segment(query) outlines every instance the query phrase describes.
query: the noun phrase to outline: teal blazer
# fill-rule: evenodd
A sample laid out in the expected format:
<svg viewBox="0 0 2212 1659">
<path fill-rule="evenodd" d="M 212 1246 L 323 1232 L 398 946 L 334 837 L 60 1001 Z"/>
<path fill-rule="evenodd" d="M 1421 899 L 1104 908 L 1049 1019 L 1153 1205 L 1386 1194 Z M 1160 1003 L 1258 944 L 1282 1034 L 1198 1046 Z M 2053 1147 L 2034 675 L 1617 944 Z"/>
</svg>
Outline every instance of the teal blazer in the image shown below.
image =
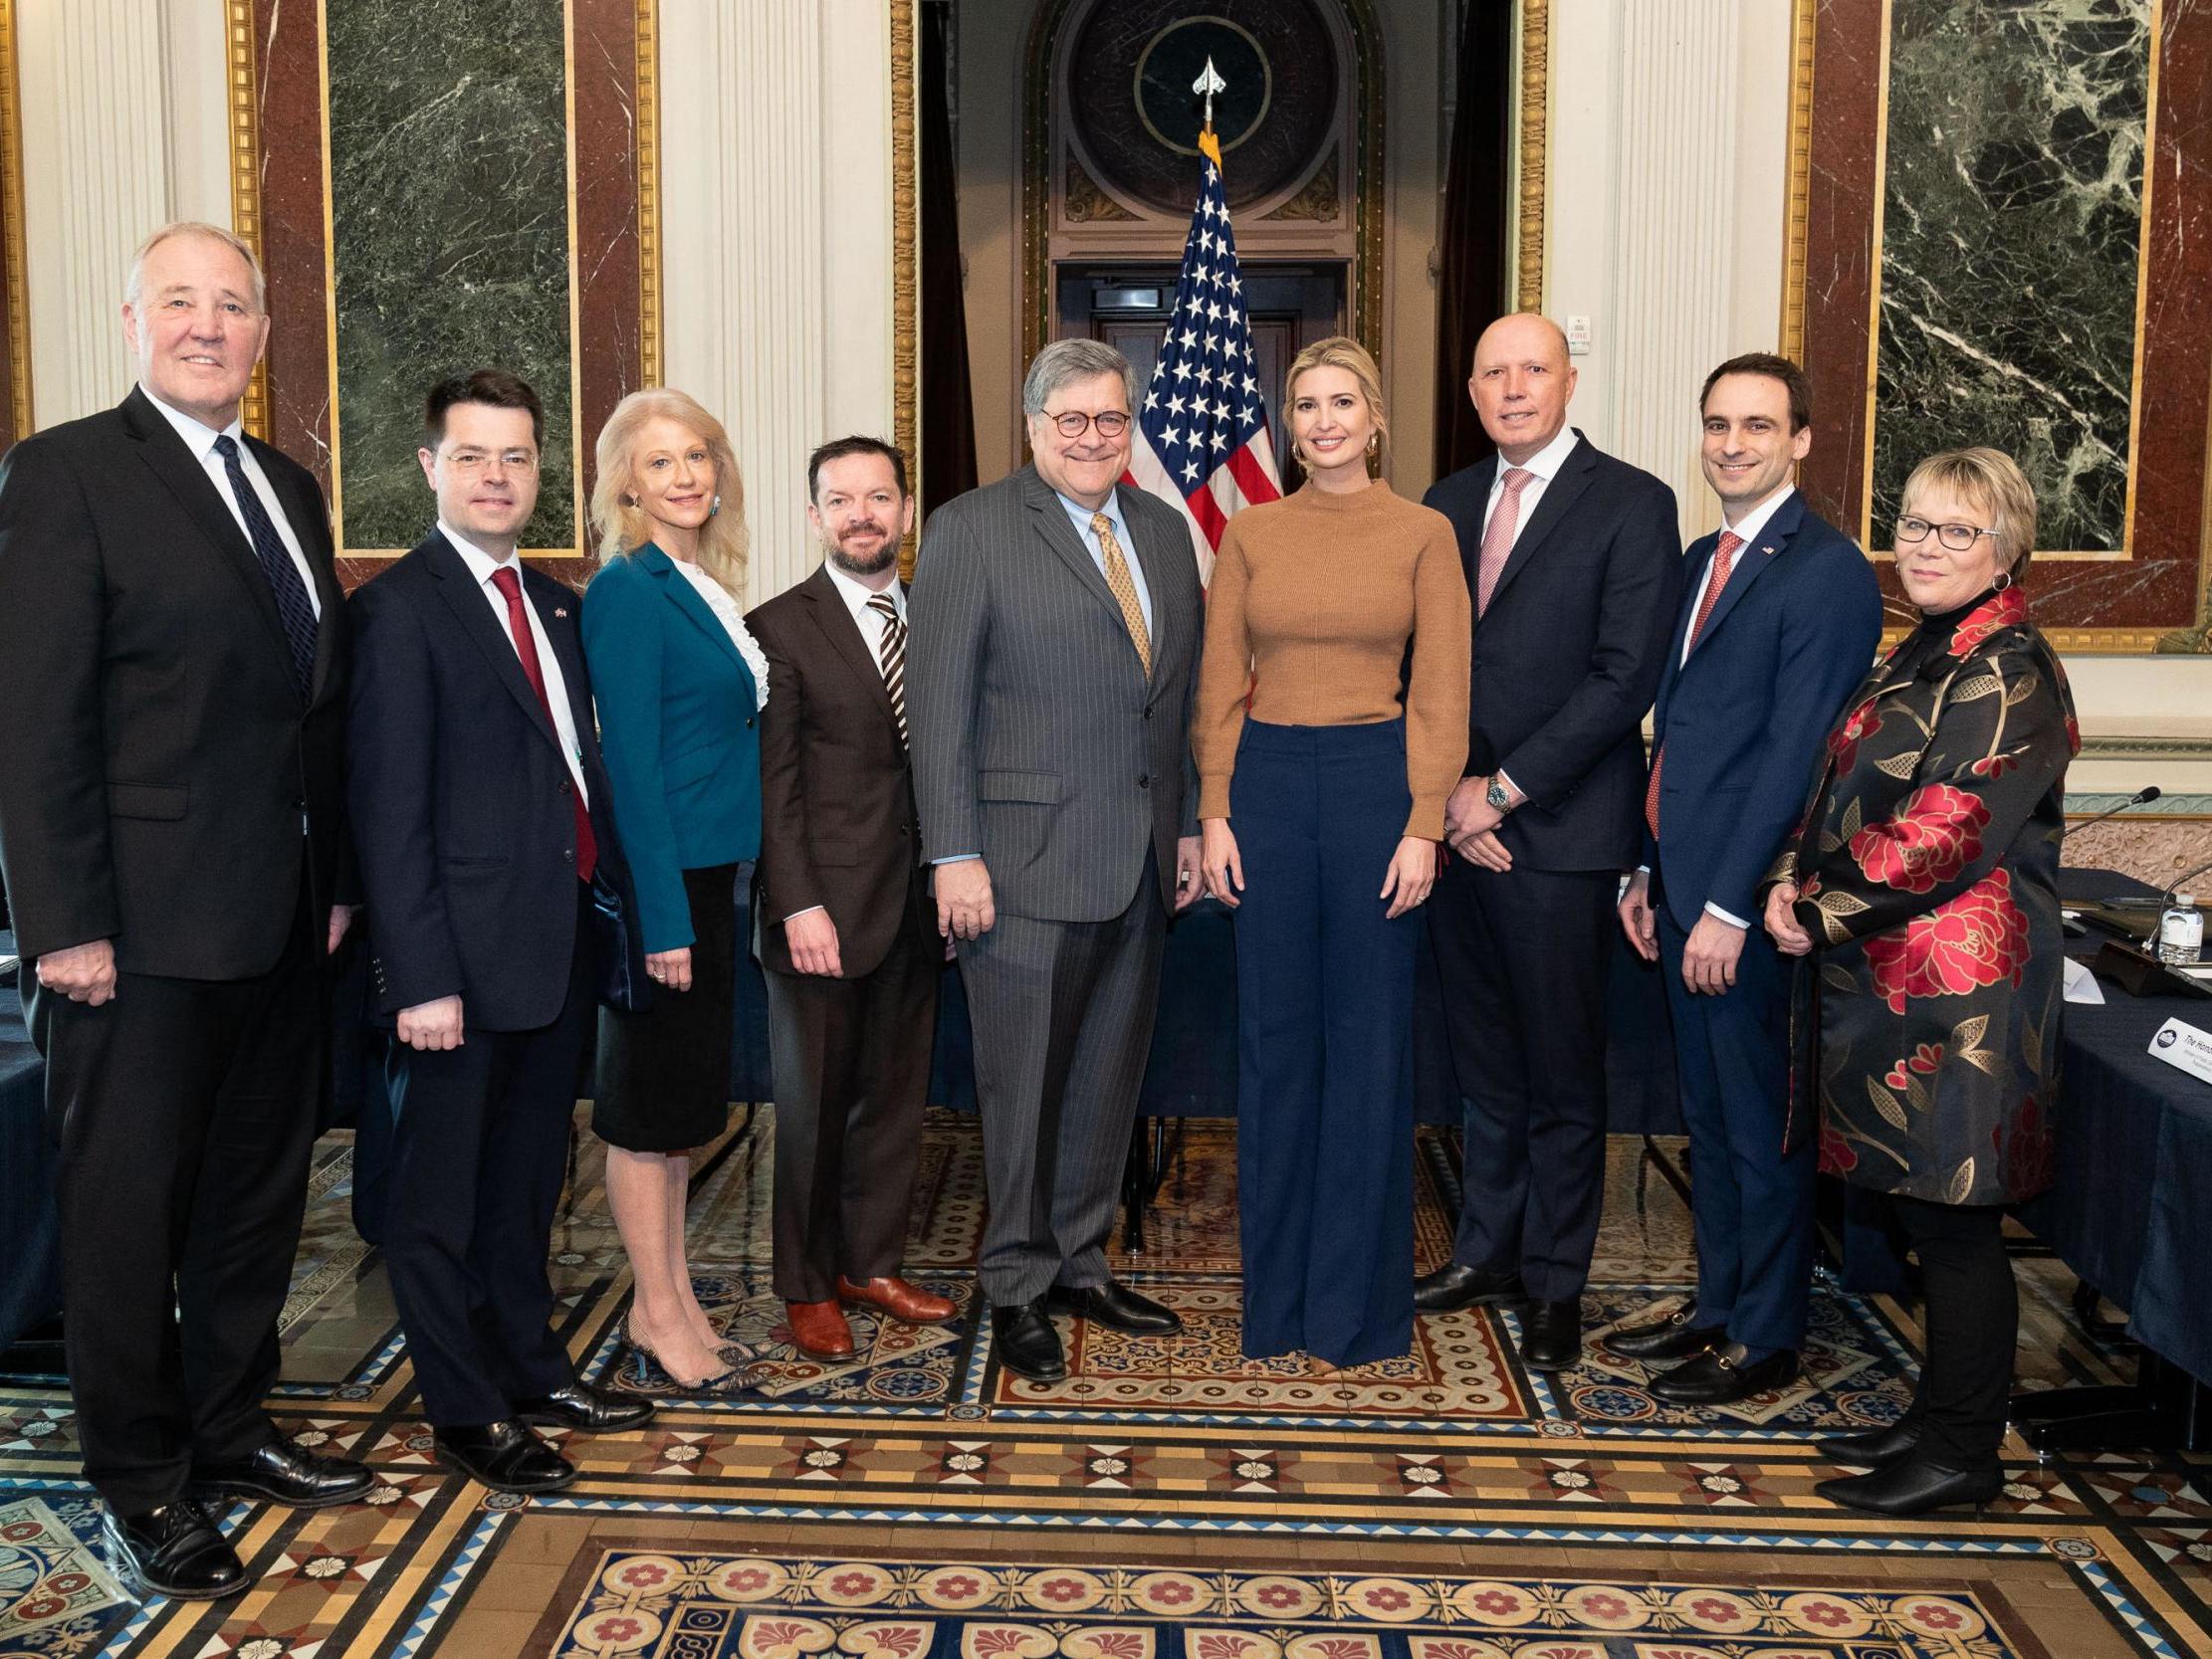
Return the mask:
<svg viewBox="0 0 2212 1659">
<path fill-rule="evenodd" d="M 616 827 L 635 882 L 645 949 L 655 953 L 689 946 L 695 939 L 681 872 L 756 859 L 760 852 L 762 801 L 756 683 L 722 622 L 665 552 L 649 542 L 630 555 L 604 564 L 589 582 L 582 603 L 582 640 L 595 700 Z"/>
</svg>

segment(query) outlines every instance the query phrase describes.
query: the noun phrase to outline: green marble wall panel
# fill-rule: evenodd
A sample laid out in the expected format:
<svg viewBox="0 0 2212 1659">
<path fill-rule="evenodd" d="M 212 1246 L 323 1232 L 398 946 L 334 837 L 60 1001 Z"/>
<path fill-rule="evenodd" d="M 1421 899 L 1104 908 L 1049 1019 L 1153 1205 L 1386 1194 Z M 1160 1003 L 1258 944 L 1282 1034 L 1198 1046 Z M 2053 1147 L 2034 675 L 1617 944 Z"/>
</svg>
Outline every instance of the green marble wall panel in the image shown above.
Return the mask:
<svg viewBox="0 0 2212 1659">
<path fill-rule="evenodd" d="M 524 545 L 556 548 L 575 545 L 564 7 L 553 0 L 323 0 L 328 48 L 331 190 L 336 325 L 336 423 L 344 544 L 353 549 L 409 547 L 430 527 L 434 508 L 416 460 L 424 393 L 440 377 L 489 364 L 515 371 L 535 384 L 547 407 L 540 505 Z"/>
<path fill-rule="evenodd" d="M 1945 447 L 1986 442 L 2014 455 L 2037 486 L 2041 549 L 2111 550 L 2124 545 L 2151 55 L 2151 0 L 1892 0 L 1881 243 L 1872 535 L 1885 546 L 1905 476 L 1923 456 Z"/>
</svg>

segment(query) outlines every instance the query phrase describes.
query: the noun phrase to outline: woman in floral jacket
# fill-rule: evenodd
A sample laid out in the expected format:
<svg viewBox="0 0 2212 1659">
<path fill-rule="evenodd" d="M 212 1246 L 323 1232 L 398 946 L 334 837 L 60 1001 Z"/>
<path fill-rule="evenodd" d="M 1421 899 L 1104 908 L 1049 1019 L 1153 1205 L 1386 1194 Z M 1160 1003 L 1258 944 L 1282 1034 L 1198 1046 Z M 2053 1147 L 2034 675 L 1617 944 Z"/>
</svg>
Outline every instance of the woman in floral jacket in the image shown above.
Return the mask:
<svg viewBox="0 0 2212 1659">
<path fill-rule="evenodd" d="M 2079 737 L 2058 657 L 2032 624 L 2018 579 L 2033 549 L 2036 499 L 2020 468 L 2003 453 L 1980 447 L 1931 456 L 1907 480 L 1894 534 L 1899 580 L 1922 620 L 1876 668 L 1830 738 L 1804 824 L 1770 875 L 1764 922 L 1782 951 L 1804 956 L 1793 1015 L 1798 1070 L 1791 1096 L 1792 1141 L 1819 1126 L 1822 1170 L 1885 1194 L 1922 1267 L 1927 1349 L 1912 1408 L 1894 1426 L 1822 1443 L 1827 1456 L 1873 1472 L 1820 1483 L 1824 1496 L 1857 1507 L 1900 1516 L 1995 1495 L 2017 1330 L 2017 1295 L 2002 1239 L 2002 1206 L 2035 1195 L 2052 1179 L 2048 1110 L 2054 1089 L 2064 962 L 2057 881 L 2065 772 Z"/>
</svg>

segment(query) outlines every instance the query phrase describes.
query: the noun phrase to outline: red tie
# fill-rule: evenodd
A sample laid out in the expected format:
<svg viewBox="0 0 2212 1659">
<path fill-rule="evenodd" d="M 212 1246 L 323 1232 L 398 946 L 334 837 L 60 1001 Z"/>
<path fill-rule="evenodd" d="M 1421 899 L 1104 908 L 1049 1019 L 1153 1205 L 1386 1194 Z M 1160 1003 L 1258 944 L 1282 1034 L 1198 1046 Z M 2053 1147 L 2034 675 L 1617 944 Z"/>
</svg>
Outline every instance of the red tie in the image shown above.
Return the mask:
<svg viewBox="0 0 2212 1659">
<path fill-rule="evenodd" d="M 511 565 L 495 569 L 491 578 L 507 602 L 509 628 L 522 668 L 550 722 L 553 722 L 553 713 L 533 633 L 525 608 L 518 574 Z M 568 785 L 574 818 L 576 869 L 579 879 L 589 883 L 596 868 L 596 845 L 583 795 L 570 778 Z"/>
<path fill-rule="evenodd" d="M 1744 543 L 1733 531 L 1723 530 L 1720 534 L 1703 594 L 1690 626 L 1684 648 L 1684 660 L 1692 652 L 1710 615 L 1730 576 L 1734 556 Z M 1646 821 L 1656 842 L 1659 837 L 1659 809 L 1663 748 L 1655 755 L 1647 792 Z"/>
</svg>

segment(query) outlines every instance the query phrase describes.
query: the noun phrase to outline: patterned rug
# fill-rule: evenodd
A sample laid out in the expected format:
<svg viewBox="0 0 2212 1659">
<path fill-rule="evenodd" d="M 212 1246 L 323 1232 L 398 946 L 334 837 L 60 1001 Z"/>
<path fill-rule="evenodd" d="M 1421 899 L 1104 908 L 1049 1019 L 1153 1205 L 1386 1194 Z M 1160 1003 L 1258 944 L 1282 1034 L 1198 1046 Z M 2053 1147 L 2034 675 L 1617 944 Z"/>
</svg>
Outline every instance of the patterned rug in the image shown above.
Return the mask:
<svg viewBox="0 0 2212 1659">
<path fill-rule="evenodd" d="M 1520 1366 L 1509 1310 L 1423 1319 L 1412 1354 L 1348 1370 L 1239 1353 L 1232 1128 L 1192 1123 L 1167 1173 L 1144 1255 L 1118 1254 L 1115 1269 L 1183 1313 L 1188 1334 L 1167 1343 L 1063 1323 L 1071 1375 L 1051 1387 L 1016 1379 L 996 1364 L 972 1266 L 983 1213 L 980 1140 L 971 1119 L 931 1117 L 907 1247 L 913 1276 L 957 1304 L 945 1327 L 912 1328 L 856 1317 L 853 1360 L 823 1365 L 791 1350 L 769 1280 L 773 1115 L 766 1111 L 700 1171 L 691 1212 L 698 1292 L 720 1323 L 759 1353 L 744 1398 L 668 1401 L 644 1431 L 563 1442 L 582 1474 L 574 1488 L 531 1502 L 490 1496 L 433 1461 L 379 1257 L 350 1230 L 350 1144 L 325 1141 L 284 1331 L 287 1380 L 273 1404 L 288 1433 L 367 1459 L 381 1479 L 367 1503 L 308 1515 L 241 1503 L 226 1523 L 259 1582 L 218 1606 L 134 1601 L 107 1570 L 61 1379 L 0 1373 L 0 1659 L 579 1655 L 863 1659 L 2061 1659 L 2212 1653 L 2212 1479 L 2200 1460 L 2142 1453 L 2039 1459 L 2011 1445 L 2006 1490 L 1992 1505 L 1903 1527 L 1834 1510 L 1811 1490 L 1832 1471 L 1809 1448 L 1818 1433 L 1889 1420 L 1906 1399 L 1919 1332 L 1912 1309 L 1819 1284 L 1804 1377 L 1789 1389 L 1718 1412 L 1667 1407 L 1594 1337 L 1659 1315 L 1687 1293 L 1691 1267 L 1677 1147 L 1615 1145 L 1582 1364 L 1552 1377 Z M 616 1378 L 628 1271 L 604 1203 L 594 1142 L 582 1138 L 553 1256 L 560 1329 L 582 1370 Z M 2122 1376 L 2128 1361 L 2078 1331 L 2066 1308 L 2073 1281 L 2049 1261 L 2023 1257 L 2023 1378 L 2045 1384 Z M 1457 1185 L 1449 1144 L 1425 1136 L 1416 1169 L 1420 1266 L 1447 1250 Z"/>
</svg>

